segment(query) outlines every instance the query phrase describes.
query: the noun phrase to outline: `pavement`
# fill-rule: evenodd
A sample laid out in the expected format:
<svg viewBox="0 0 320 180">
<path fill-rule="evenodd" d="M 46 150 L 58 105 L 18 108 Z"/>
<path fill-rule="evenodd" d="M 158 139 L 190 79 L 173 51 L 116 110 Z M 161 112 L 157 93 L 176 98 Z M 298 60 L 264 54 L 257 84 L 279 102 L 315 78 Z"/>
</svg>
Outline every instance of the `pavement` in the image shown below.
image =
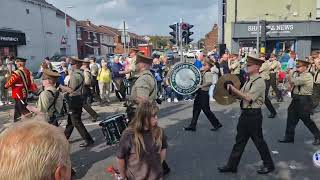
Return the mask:
<svg viewBox="0 0 320 180">
<path fill-rule="evenodd" d="M 272 153 L 272 157 L 276 165 L 276 171 L 268 175 L 257 175 L 256 170 L 262 162 L 258 153 L 251 140 L 249 141 L 246 148 L 240 163 L 237 174 L 221 174 L 215 169 L 220 165 L 225 164 L 228 158 L 235 140 L 237 120 L 240 114 L 239 103 L 235 103 L 228 106 L 222 106 L 211 101 L 211 108 L 224 126 L 217 132 L 210 131 L 211 126 L 203 113 L 200 115 L 196 132 L 186 132 L 182 129 L 191 122 L 193 102 L 182 101 L 178 103 L 169 103 L 165 102 L 160 106 L 159 125 L 164 128 L 167 136 L 169 145 L 167 159 L 169 165 L 173 171 L 164 179 L 173 180 L 262 180 L 272 179 L 291 180 L 315 180 L 319 179 L 319 169 L 313 165 L 312 156 L 320 147 L 312 145 L 313 137 L 309 131 L 300 122 L 296 129 L 296 138 L 294 144 L 280 144 L 276 141 L 283 136 L 285 131 L 287 111 L 286 110 L 290 102 L 290 98 L 286 98 L 284 102 L 278 103 L 273 100 L 273 104 L 278 112 L 276 119 L 267 119 L 269 113 L 264 106 L 263 113 L 264 118 L 263 129 L 264 136 L 269 148 Z M 92 123 L 88 120 L 84 120 L 87 128 L 95 140 L 95 146 L 88 148 L 78 148 L 81 141 L 79 134 L 75 131 L 70 140 L 71 146 L 71 156 L 73 165 L 77 172 L 75 179 L 88 180 L 92 180 L 113 179 L 106 171 L 106 168 L 115 163 L 115 153 L 117 149 L 117 145 L 111 146 L 107 146 L 98 123 Z M 312 117 L 320 128 L 320 113 L 316 113 Z M 95 107 L 99 113 L 103 113 L 110 110 L 108 107 L 102 108 Z M 117 112 L 122 112 L 124 108 L 119 108 Z M 116 112 L 109 112 L 104 115 L 109 115 Z M 83 116 L 88 119 L 86 112 Z"/>
</svg>

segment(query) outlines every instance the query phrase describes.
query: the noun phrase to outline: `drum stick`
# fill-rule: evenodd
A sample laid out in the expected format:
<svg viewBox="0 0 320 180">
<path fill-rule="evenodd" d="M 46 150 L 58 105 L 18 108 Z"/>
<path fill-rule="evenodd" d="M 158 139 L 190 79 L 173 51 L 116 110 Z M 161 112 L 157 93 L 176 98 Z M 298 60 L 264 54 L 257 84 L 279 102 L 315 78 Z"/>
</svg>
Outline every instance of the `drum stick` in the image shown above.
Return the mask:
<svg viewBox="0 0 320 180">
<path fill-rule="evenodd" d="M 114 82 L 113 80 L 112 83 L 114 86 L 116 91 L 120 91 L 118 89 L 115 83 Z M 120 92 L 119 93 L 119 95 L 122 100 L 123 98 L 123 97 Z"/>
</svg>

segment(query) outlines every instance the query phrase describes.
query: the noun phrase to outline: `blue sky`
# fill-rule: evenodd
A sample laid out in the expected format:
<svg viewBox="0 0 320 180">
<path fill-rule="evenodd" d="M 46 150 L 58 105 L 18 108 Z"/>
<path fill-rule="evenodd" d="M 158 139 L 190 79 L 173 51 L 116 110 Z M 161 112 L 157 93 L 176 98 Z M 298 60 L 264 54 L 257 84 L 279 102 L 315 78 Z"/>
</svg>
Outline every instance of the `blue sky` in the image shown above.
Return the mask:
<svg viewBox="0 0 320 180">
<path fill-rule="evenodd" d="M 217 0 L 46 0 L 51 4 L 64 11 L 66 6 L 73 6 L 73 8 L 67 10 L 67 13 L 78 20 L 84 20 L 88 19 L 97 25 L 102 24 L 112 26 L 118 28 L 123 20 L 125 20 L 129 27 L 129 31 L 142 35 L 146 34 L 151 35 L 169 35 L 170 29 L 168 26 L 179 20 L 181 16 L 184 20 L 184 21 L 194 25 L 192 29 L 194 33 L 193 38 L 198 39 L 202 37 L 212 29 L 214 23 L 217 23 L 218 9 Z"/>
</svg>

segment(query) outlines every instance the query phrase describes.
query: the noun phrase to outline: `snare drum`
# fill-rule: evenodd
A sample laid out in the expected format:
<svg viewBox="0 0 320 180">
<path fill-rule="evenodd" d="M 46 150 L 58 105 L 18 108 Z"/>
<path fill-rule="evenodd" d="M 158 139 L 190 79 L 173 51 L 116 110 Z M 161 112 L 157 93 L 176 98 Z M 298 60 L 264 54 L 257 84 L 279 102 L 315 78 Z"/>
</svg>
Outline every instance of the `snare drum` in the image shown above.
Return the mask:
<svg viewBox="0 0 320 180">
<path fill-rule="evenodd" d="M 110 145 L 118 143 L 121 137 L 122 132 L 126 129 L 128 125 L 126 115 L 124 114 L 119 114 L 112 116 L 108 117 L 104 120 L 99 123 L 99 124 L 102 128 L 103 135 L 104 135 L 108 145 Z"/>
</svg>

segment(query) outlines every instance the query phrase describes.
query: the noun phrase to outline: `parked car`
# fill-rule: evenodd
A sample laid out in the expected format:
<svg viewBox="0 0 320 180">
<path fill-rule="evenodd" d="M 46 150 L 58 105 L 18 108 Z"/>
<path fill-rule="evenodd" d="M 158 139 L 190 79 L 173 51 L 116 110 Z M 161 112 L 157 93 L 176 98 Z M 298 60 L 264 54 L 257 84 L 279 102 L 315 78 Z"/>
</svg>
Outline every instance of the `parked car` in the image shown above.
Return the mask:
<svg viewBox="0 0 320 180">
<path fill-rule="evenodd" d="M 58 70 L 59 67 L 61 63 L 61 61 L 65 61 L 66 60 L 66 56 L 60 55 L 55 55 L 51 57 L 50 60 L 51 63 L 53 67 L 53 70 Z"/>
</svg>

